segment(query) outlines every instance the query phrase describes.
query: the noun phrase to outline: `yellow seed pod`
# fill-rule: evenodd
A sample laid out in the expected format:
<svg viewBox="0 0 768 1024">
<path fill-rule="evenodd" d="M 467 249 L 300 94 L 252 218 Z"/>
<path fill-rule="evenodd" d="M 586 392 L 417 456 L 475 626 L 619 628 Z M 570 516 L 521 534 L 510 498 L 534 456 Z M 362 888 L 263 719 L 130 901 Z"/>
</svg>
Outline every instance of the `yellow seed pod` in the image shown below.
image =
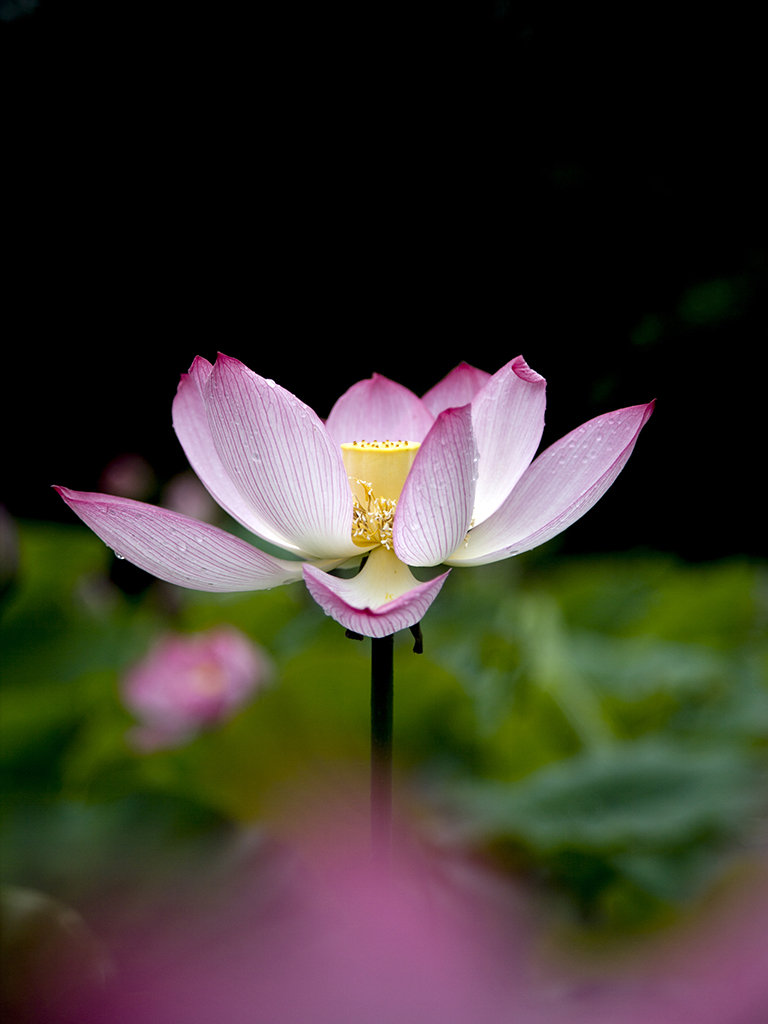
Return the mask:
<svg viewBox="0 0 768 1024">
<path fill-rule="evenodd" d="M 399 497 L 419 447 L 419 443 L 400 440 L 370 441 L 363 440 L 341 444 L 343 460 L 353 492 L 360 503 L 364 504 L 369 498 L 360 481 L 367 483 L 375 498 L 396 501 Z"/>
</svg>

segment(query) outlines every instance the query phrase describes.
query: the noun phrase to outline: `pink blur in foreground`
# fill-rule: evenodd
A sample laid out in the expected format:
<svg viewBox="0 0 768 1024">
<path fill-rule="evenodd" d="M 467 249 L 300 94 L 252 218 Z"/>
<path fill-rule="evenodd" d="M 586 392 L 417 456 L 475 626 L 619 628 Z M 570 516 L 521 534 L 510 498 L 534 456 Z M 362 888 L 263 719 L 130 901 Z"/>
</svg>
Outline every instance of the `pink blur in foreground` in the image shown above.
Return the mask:
<svg viewBox="0 0 768 1024">
<path fill-rule="evenodd" d="M 116 921 L 91 921 L 94 932 L 104 938 L 114 967 L 104 985 L 83 986 L 82 995 L 34 1019 L 37 1024 L 362 1024 L 763 1024 L 768 1018 L 768 981 L 764 938 L 768 914 L 768 870 L 758 865 L 698 907 L 683 911 L 677 924 L 624 944 L 618 937 L 608 946 L 585 945 L 520 885 L 468 861 L 423 849 L 414 836 L 401 836 L 390 867 L 371 857 L 367 844 L 331 819 L 324 834 L 302 835 L 294 842 L 226 850 L 224 858 L 179 874 L 173 886 L 143 914 L 118 912 Z"/>
</svg>

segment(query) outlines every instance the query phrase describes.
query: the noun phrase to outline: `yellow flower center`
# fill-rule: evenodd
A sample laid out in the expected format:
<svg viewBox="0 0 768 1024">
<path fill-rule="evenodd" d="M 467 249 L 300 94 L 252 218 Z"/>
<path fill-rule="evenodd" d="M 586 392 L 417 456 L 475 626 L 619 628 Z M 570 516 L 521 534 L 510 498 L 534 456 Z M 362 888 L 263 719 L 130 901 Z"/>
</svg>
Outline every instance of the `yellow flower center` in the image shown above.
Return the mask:
<svg viewBox="0 0 768 1024">
<path fill-rule="evenodd" d="M 341 444 L 342 456 L 354 498 L 352 536 L 354 543 L 362 547 L 380 544 L 390 550 L 392 543 L 392 528 L 397 502 L 419 447 L 418 443 L 400 440 L 370 441 L 361 440 Z"/>
</svg>

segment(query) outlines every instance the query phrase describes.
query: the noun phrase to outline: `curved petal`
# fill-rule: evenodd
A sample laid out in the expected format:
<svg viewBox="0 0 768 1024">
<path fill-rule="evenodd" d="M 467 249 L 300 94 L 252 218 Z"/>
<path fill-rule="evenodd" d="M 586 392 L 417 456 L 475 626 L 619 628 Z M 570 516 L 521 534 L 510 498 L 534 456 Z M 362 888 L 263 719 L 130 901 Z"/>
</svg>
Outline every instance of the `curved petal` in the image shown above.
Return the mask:
<svg viewBox="0 0 768 1024">
<path fill-rule="evenodd" d="M 393 524 L 393 544 L 398 557 L 408 565 L 432 566 L 440 563 L 457 548 L 467 534 L 472 516 L 477 475 L 477 454 L 473 434 L 471 405 L 446 410 L 441 413 L 419 449 L 400 496 Z"/>
<path fill-rule="evenodd" d="M 420 443 L 428 432 L 434 419 L 429 410 L 415 394 L 406 388 L 378 374 L 374 374 L 370 379 L 360 381 L 348 389 L 335 403 L 326 422 L 327 430 L 338 445 L 358 440 L 405 440 Z"/>
<path fill-rule="evenodd" d="M 489 373 L 480 369 L 476 368 L 465 362 L 461 363 L 422 396 L 422 401 L 435 417 L 445 409 L 459 407 L 470 402 L 491 377 Z"/>
<path fill-rule="evenodd" d="M 382 637 L 414 625 L 420 621 L 438 594 L 449 572 L 423 583 L 416 581 L 407 567 L 390 550 L 380 547 L 373 550 L 361 572 L 352 579 L 343 579 L 329 575 L 310 564 L 304 563 L 304 579 L 310 594 L 326 613 L 346 628 L 365 636 Z"/>
<path fill-rule="evenodd" d="M 224 469 L 265 526 L 282 540 L 275 543 L 306 556 L 339 558 L 359 553 L 351 539 L 353 501 L 339 446 L 334 443 L 318 416 L 290 392 L 254 373 L 238 360 L 220 354 L 205 384 L 204 398 L 213 441 Z"/>
<path fill-rule="evenodd" d="M 640 432 L 655 407 L 651 404 L 630 407 L 600 416 L 582 425 L 552 445 L 529 467 L 508 499 L 493 516 L 470 532 L 466 545 L 445 561 L 452 565 L 476 565 L 494 561 L 532 549 L 557 535 L 577 520 L 595 504 L 617 477 L 631 455 Z"/>
<path fill-rule="evenodd" d="M 215 592 L 230 592 L 267 589 L 299 579 L 302 575 L 302 562 L 277 559 L 246 542 L 216 527 L 159 507 L 130 499 L 89 492 L 79 492 L 56 486 L 57 492 L 82 521 L 120 556 L 160 579 L 186 588 Z"/>
<path fill-rule="evenodd" d="M 297 553 L 297 548 L 260 517 L 251 503 L 233 482 L 220 456 L 213 439 L 205 403 L 205 385 L 213 369 L 213 365 L 202 357 L 196 357 L 188 373 L 182 375 L 172 407 L 173 426 L 191 467 L 218 505 L 247 529 L 274 544 Z"/>
<path fill-rule="evenodd" d="M 531 462 L 540 443 L 543 431 L 546 396 L 546 380 L 529 368 L 522 356 L 517 356 L 494 374 L 472 401 L 473 423 L 479 455 L 479 469 L 475 501 L 474 518 L 477 524 L 482 523 L 502 504 Z"/>
</svg>

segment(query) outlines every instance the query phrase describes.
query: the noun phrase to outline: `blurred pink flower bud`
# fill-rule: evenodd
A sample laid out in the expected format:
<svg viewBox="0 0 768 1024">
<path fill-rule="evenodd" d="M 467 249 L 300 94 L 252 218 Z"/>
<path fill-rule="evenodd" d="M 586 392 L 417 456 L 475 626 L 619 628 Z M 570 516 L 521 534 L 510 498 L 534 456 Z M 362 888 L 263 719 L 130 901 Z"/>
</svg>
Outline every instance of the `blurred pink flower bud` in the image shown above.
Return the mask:
<svg viewBox="0 0 768 1024">
<path fill-rule="evenodd" d="M 166 507 L 181 514 L 206 522 L 212 522 L 219 518 L 220 510 L 209 494 L 194 474 L 190 472 L 183 472 L 173 477 L 168 483 L 163 492 L 163 502 Z"/>
<path fill-rule="evenodd" d="M 0 504 L 0 596 L 12 583 L 18 570 L 19 554 L 18 536 L 15 522 L 4 506 Z"/>
<path fill-rule="evenodd" d="M 270 680 L 272 666 L 265 652 L 240 632 L 230 627 L 223 627 L 206 632 L 186 635 L 169 635 L 163 638 L 146 657 L 127 672 L 121 685 L 124 703 L 142 723 L 129 733 L 132 746 L 144 751 L 181 744 L 202 730 L 230 717 Z"/>
<path fill-rule="evenodd" d="M 106 488 L 111 492 L 127 498 L 140 499 L 147 499 L 156 485 L 154 469 L 144 457 L 136 453 L 129 452 L 121 455 L 112 460 L 103 470 L 100 479 L 100 485 Z"/>
</svg>

